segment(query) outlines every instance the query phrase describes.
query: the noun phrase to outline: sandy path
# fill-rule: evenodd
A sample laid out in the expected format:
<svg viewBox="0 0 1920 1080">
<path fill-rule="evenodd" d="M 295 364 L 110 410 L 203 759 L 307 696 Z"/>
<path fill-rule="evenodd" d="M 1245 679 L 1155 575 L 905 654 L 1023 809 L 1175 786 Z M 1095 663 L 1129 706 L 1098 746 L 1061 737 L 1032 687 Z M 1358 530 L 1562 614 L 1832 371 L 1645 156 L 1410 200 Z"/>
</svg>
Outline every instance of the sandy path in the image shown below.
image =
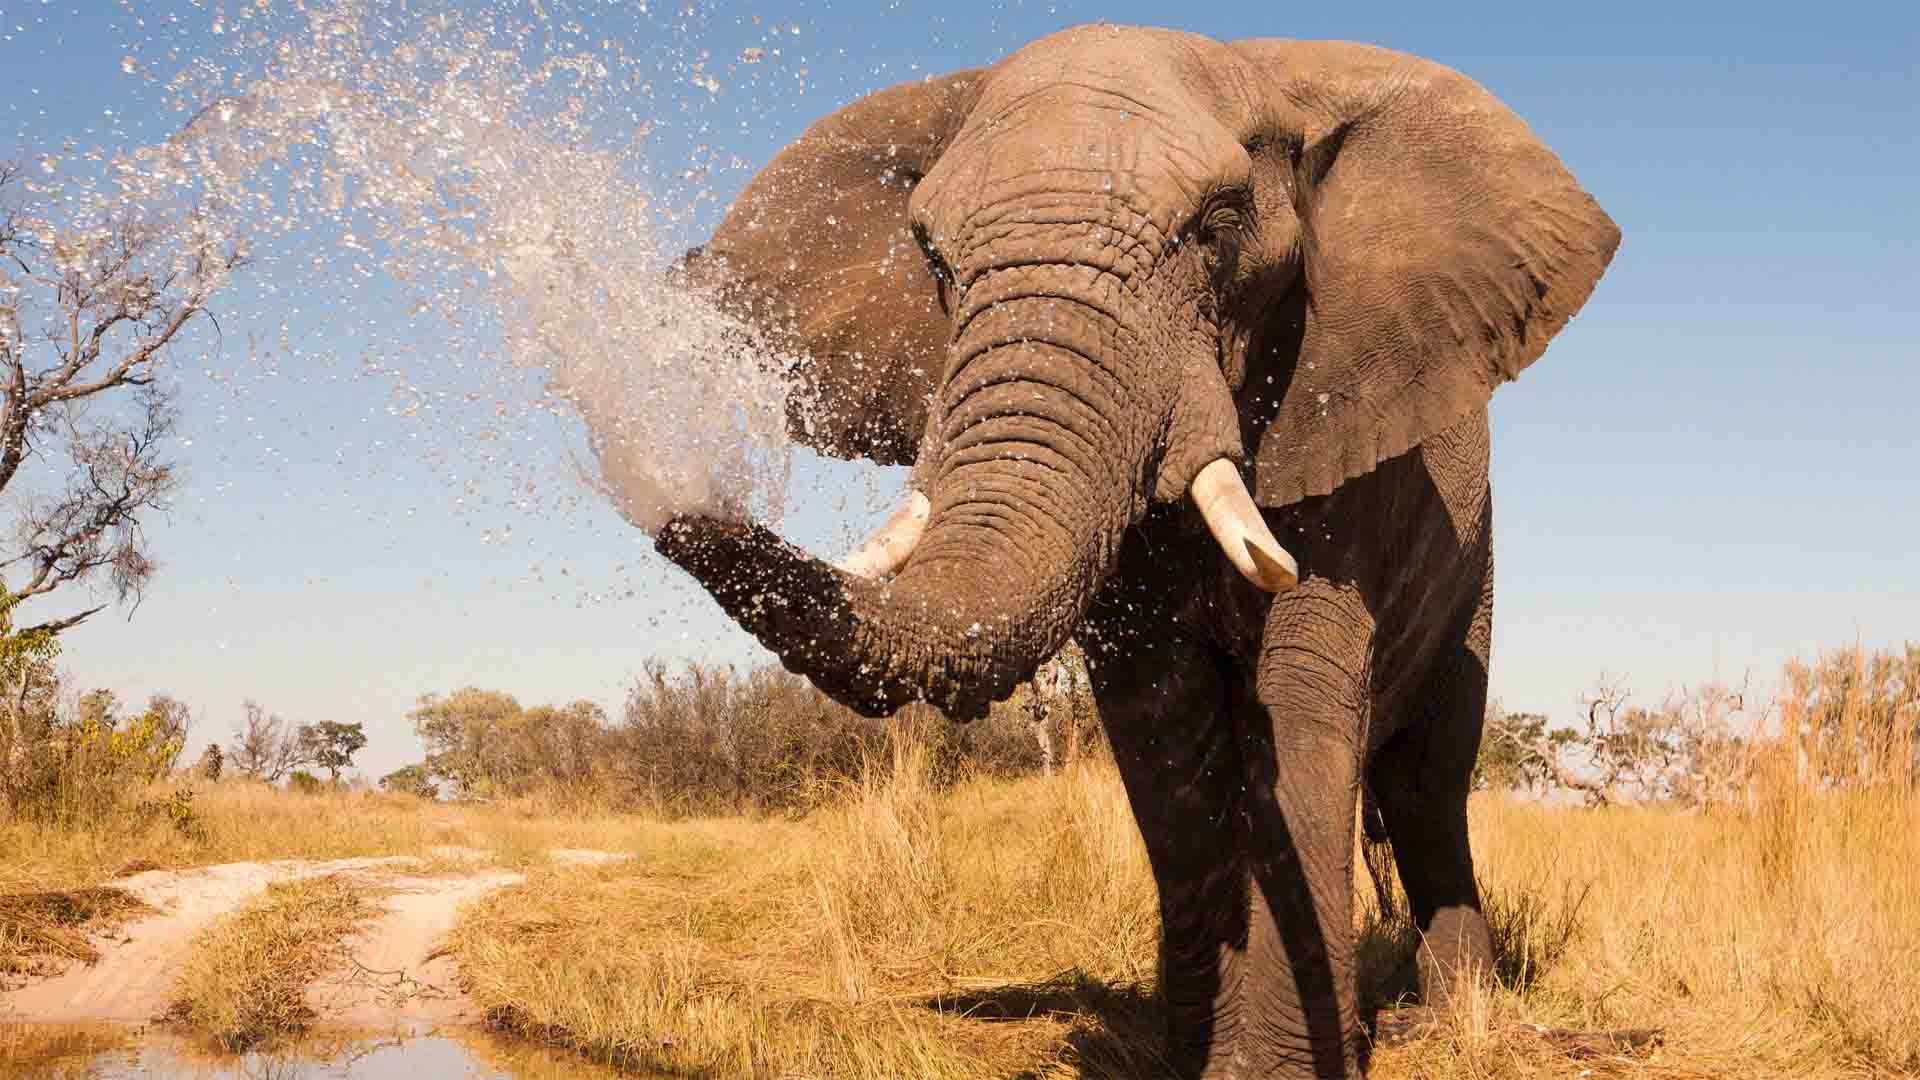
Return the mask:
<svg viewBox="0 0 1920 1080">
<path fill-rule="evenodd" d="M 353 957 L 349 967 L 328 974 L 309 987 L 307 999 L 321 1021 L 367 1027 L 429 1028 L 440 1025 L 478 1022 L 482 1018 L 454 984 L 455 967 L 451 958 L 430 956 L 455 923 L 463 906 L 488 892 L 524 880 L 521 874 L 495 870 L 464 877 L 400 877 L 381 880 L 382 888 L 396 890 L 384 898 L 385 913 L 352 940 Z"/>
<path fill-rule="evenodd" d="M 175 962 L 194 933 L 261 892 L 271 883 L 340 872 L 364 872 L 418 864 L 418 859 L 391 857 L 308 862 L 232 863 L 180 871 L 149 871 L 111 882 L 154 908 L 157 913 L 126 923 L 117 934 L 93 942 L 102 958 L 92 965 L 75 965 L 59 975 L 0 994 L 0 1020 L 42 1022 L 147 1021 L 165 1011 L 176 970 Z"/>
<path fill-rule="evenodd" d="M 151 1021 L 167 1010 L 178 965 L 193 934 L 278 882 L 336 873 L 352 873 L 380 889 L 383 912 L 350 941 L 352 959 L 345 968 L 328 974 L 309 987 L 308 1000 L 321 1022 L 418 1030 L 477 1021 L 473 1005 L 454 987 L 452 960 L 430 957 L 466 904 L 491 891 L 523 880 L 520 874 L 484 866 L 484 853 L 474 851 L 466 873 L 442 876 L 417 875 L 423 860 L 404 856 L 317 861 L 225 864 L 179 871 L 150 871 L 113 882 L 157 910 L 94 942 L 101 959 L 0 994 L 0 1021 L 28 1022 Z M 621 856 L 562 848 L 550 853 L 555 863 L 596 863 Z"/>
</svg>

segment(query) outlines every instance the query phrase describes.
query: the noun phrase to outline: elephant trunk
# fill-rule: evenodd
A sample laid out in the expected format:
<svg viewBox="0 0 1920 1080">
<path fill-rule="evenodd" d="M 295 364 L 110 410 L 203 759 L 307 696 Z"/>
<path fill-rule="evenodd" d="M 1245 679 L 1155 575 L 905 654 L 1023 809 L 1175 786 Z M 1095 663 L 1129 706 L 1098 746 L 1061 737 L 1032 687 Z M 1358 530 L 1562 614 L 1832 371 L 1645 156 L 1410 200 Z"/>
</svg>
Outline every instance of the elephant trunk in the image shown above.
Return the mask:
<svg viewBox="0 0 1920 1080">
<path fill-rule="evenodd" d="M 927 700 L 958 720 L 977 716 L 1004 697 L 1069 637 L 1114 563 L 1122 533 L 1139 507 L 1154 428 L 1123 393 L 1110 366 L 1085 351 L 1085 319 L 1107 317 L 1074 302 L 1050 297 L 1002 298 L 962 325 L 919 477 L 927 487 L 930 517 L 911 554 L 891 580 L 873 581 L 817 561 L 760 527 L 682 518 L 661 532 L 658 548 L 701 581 L 736 621 L 831 696 L 868 715 L 886 715 L 912 700 Z"/>
</svg>

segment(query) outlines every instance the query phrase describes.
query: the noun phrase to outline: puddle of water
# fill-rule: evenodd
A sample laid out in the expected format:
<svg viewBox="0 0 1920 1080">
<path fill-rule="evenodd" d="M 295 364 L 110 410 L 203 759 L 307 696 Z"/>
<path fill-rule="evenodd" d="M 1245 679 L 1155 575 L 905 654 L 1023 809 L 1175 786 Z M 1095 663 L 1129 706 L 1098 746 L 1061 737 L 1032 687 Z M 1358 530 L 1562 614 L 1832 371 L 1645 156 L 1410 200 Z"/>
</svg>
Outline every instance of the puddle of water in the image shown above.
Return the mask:
<svg viewBox="0 0 1920 1080">
<path fill-rule="evenodd" d="M 359 1078 L 365 1080 L 432 1077 L 495 1078 L 536 1078 L 542 1080 L 598 1080 L 616 1075 L 610 1070 L 588 1064 L 573 1056 L 468 1030 L 441 1030 L 417 1034 L 372 1036 L 365 1032 L 315 1032 L 295 1043 L 239 1055 L 212 1054 L 204 1044 L 151 1030 L 97 1026 L 38 1029 L 30 1025 L 18 1025 L 4 1039 L 12 1053 L 0 1052 L 0 1070 L 11 1076 L 87 1080 L 119 1080 L 138 1077 L 244 1078 L 248 1080 L 303 1080 L 307 1078 Z"/>
</svg>

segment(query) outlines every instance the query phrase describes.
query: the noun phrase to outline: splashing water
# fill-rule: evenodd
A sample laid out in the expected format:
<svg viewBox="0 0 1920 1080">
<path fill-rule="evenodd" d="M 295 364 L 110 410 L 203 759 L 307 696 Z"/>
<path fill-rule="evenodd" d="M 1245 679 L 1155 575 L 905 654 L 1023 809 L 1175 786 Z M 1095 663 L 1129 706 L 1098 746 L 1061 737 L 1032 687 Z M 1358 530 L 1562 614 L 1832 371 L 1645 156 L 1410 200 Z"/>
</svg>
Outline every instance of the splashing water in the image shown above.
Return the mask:
<svg viewBox="0 0 1920 1080">
<path fill-rule="evenodd" d="M 208 227 L 236 237 L 324 229 L 343 250 L 368 257 L 451 326 L 492 325 L 510 365 L 547 373 L 549 404 L 568 403 L 586 420 L 602 489 L 635 525 L 652 532 L 678 513 L 779 521 L 792 464 L 786 429 L 788 358 L 703 296 L 675 285 L 656 248 L 655 217 L 637 138 L 607 146 L 588 121 L 588 103 L 608 93 L 619 58 L 584 50 L 526 60 L 534 24 L 508 25 L 495 16 L 440 12 L 411 20 L 418 28 L 398 41 L 374 34 L 367 4 L 347 1 L 309 8 L 301 31 L 271 43 L 264 73 L 244 79 L 216 70 L 188 70 L 174 85 L 185 96 L 219 91 L 171 140 L 121 157 L 114 172 L 123 197 L 142 207 L 189 203 Z"/>
</svg>

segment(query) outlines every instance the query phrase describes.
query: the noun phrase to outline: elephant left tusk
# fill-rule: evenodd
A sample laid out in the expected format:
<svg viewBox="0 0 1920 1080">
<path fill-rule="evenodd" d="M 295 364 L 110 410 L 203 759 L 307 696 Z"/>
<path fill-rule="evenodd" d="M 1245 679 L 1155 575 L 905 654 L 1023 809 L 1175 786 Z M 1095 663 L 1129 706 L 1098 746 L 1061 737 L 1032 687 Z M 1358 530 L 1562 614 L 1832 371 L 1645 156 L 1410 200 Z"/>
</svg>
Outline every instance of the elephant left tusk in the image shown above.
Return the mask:
<svg viewBox="0 0 1920 1080">
<path fill-rule="evenodd" d="M 1220 457 L 1203 468 L 1190 485 L 1190 495 L 1222 551 L 1246 579 L 1267 592 L 1275 593 L 1295 587 L 1299 579 L 1296 561 L 1277 542 L 1251 498 L 1233 461 Z"/>
<path fill-rule="evenodd" d="M 860 548 L 843 557 L 836 565 L 841 570 L 862 578 L 877 579 L 891 575 L 906 562 L 922 536 L 930 514 L 930 501 L 924 493 L 916 490 Z"/>
</svg>

